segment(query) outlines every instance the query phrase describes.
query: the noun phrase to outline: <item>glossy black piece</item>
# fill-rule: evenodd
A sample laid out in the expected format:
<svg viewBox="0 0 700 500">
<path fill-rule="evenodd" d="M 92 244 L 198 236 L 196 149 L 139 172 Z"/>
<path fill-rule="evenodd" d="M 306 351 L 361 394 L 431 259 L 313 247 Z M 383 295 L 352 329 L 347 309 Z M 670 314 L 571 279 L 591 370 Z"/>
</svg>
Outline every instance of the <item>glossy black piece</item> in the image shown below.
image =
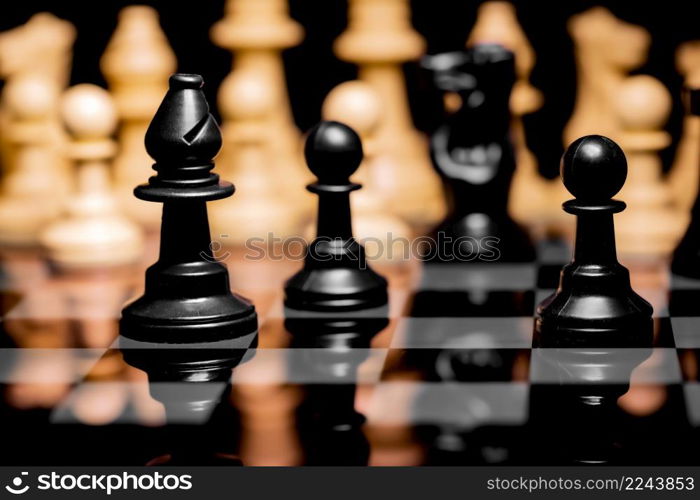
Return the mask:
<svg viewBox="0 0 700 500">
<path fill-rule="evenodd" d="M 674 252 L 671 267 L 672 272 L 677 275 L 700 279 L 700 196 L 698 196 L 692 209 L 691 214 L 691 221 L 686 232 Z M 700 89 L 689 89 L 688 96 L 689 113 L 696 116 L 700 116 Z"/>
<path fill-rule="evenodd" d="M 573 261 L 562 269 L 558 289 L 537 307 L 534 344 L 540 347 L 573 347 L 582 345 L 600 347 L 622 347 L 643 346 L 651 343 L 652 329 L 652 306 L 631 289 L 628 270 L 617 261 L 613 218 L 613 214 L 624 210 L 625 203 L 610 198 L 622 188 L 626 175 L 626 160 L 620 147 L 607 137 L 593 135 L 583 137 L 571 144 L 562 159 L 561 172 L 565 186 L 578 197 L 563 204 L 566 211 L 577 216 L 576 242 Z"/>
<path fill-rule="evenodd" d="M 433 84 L 443 92 L 457 92 L 463 104 L 457 111 L 445 118 L 444 122 L 431 136 L 430 147 L 433 164 L 445 184 L 449 211 L 447 217 L 434 230 L 431 236 L 435 243 L 424 251 L 424 259 L 432 262 L 481 261 L 529 262 L 535 259 L 534 248 L 527 234 L 510 216 L 507 211 L 510 186 L 515 168 L 514 152 L 509 137 L 510 114 L 509 109 L 510 94 L 515 80 L 514 55 L 499 45 L 485 44 L 472 47 L 466 51 L 435 55 L 423 59 L 422 64 L 426 70 L 434 73 Z"/>
<path fill-rule="evenodd" d="M 358 310 L 381 306 L 387 303 L 387 281 L 367 265 L 363 247 L 353 238 L 349 194 L 362 186 L 350 181 L 349 177 L 357 170 L 363 157 L 362 146 L 359 136 L 349 127 L 341 123 L 330 121 L 324 121 L 315 126 L 310 132 L 305 144 L 305 157 L 310 170 L 317 176 L 318 182 L 309 185 L 307 189 L 319 196 L 317 236 L 309 246 L 303 269 L 288 280 L 285 286 L 285 306 L 296 309 L 319 311 L 337 311 Z"/>
<path fill-rule="evenodd" d="M 156 161 L 154 168 L 158 174 L 150 178 L 149 183 L 135 188 L 136 196 L 145 200 L 163 202 L 163 212 L 159 260 L 147 270 L 144 295 L 128 305 L 122 312 L 120 330 L 121 336 L 144 341 L 170 343 L 193 343 L 233 339 L 249 335 L 257 331 L 257 316 L 253 305 L 230 291 L 228 270 L 212 256 L 206 201 L 227 197 L 233 193 L 233 185 L 219 181 L 218 175 L 211 173 L 214 165 L 212 160 L 221 146 L 221 133 L 209 109 L 202 90 L 203 81 L 200 75 L 174 74 L 170 79 L 170 87 L 146 134 L 147 151 Z"/>
<path fill-rule="evenodd" d="M 369 357 L 371 339 L 389 324 L 387 307 L 383 307 L 349 314 L 330 314 L 324 313 L 299 315 L 299 311 L 286 309 L 285 327 L 292 336 L 291 346 L 293 355 L 289 369 L 311 382 L 303 385 L 303 400 L 297 411 L 297 420 L 305 456 L 305 465 L 340 466 L 359 466 L 368 464 L 370 450 L 369 443 L 363 429 L 366 418 L 355 409 L 355 402 L 358 367 Z"/>
</svg>

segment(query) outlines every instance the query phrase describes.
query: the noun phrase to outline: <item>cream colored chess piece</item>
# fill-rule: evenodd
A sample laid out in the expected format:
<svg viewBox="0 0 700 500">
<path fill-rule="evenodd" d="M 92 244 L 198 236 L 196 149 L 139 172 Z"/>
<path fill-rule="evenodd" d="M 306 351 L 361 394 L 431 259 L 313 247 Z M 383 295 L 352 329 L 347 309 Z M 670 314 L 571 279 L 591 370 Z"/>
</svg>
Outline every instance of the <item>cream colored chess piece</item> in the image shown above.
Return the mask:
<svg viewBox="0 0 700 500">
<path fill-rule="evenodd" d="M 687 217 L 672 209 L 670 190 L 662 178 L 662 166 L 658 152 L 670 144 L 670 135 L 662 129 L 671 110 L 671 99 L 667 90 L 658 80 L 646 75 L 631 77 L 619 87 L 614 109 L 622 129 L 617 140 L 625 152 L 628 163 L 628 174 L 626 183 L 618 196 L 628 204 L 628 209 L 616 216 L 616 228 L 618 247 L 621 254 L 644 258 L 651 257 L 665 257 L 673 250 L 686 227 Z"/>
<path fill-rule="evenodd" d="M 511 94 L 510 107 L 512 115 L 511 129 L 516 160 L 516 169 L 511 186 L 509 201 L 509 211 L 517 221 L 531 228 L 543 224 L 550 214 L 556 211 L 558 207 L 554 206 L 550 195 L 551 184 L 539 174 L 536 160 L 526 143 L 522 116 L 534 112 L 542 106 L 542 93 L 532 85 L 529 80 L 535 61 L 534 51 L 518 22 L 514 5 L 505 1 L 487 1 L 479 6 L 475 24 L 467 41 L 467 46 L 483 43 L 497 43 L 512 51 L 515 55 L 516 75 L 517 79 Z"/>
<path fill-rule="evenodd" d="M 615 139 L 620 130 L 619 120 L 614 110 L 616 93 L 619 86 L 628 76 L 630 71 L 642 65 L 646 58 L 650 40 L 648 32 L 641 27 L 624 22 L 602 7 L 595 7 L 571 18 L 568 25 L 570 34 L 574 41 L 577 71 L 577 93 L 573 114 L 564 131 L 564 145 L 568 146 L 573 141 L 584 135 L 595 134 L 603 135 Z"/>
<path fill-rule="evenodd" d="M 139 228 L 119 212 L 110 183 L 109 163 L 116 153 L 116 143 L 109 137 L 114 133 L 117 123 L 116 109 L 107 91 L 91 84 L 82 84 L 68 89 L 61 100 L 61 116 L 71 137 L 67 153 L 75 167 L 75 190 L 65 207 L 65 214 L 42 233 L 41 240 L 49 258 L 59 269 L 68 270 L 93 269 L 134 263 L 141 256 L 142 238 Z"/>
<path fill-rule="evenodd" d="M 227 79 L 242 73 L 250 73 L 270 87 L 274 112 L 268 113 L 266 118 L 269 133 L 277 139 L 271 144 L 273 154 L 271 158 L 280 175 L 286 179 L 291 193 L 296 197 L 296 202 L 308 215 L 314 205 L 314 197 L 305 190 L 305 185 L 312 180 L 303 160 L 301 148 L 301 135 L 294 122 L 286 84 L 285 71 L 281 54 L 283 50 L 297 45 L 303 39 L 303 28 L 289 16 L 287 0 L 227 0 L 225 17 L 214 25 L 211 31 L 211 37 L 215 44 L 233 52 L 232 70 Z M 232 86 L 222 84 L 218 99 L 221 107 L 224 100 L 232 101 L 237 96 L 225 95 Z"/>
<path fill-rule="evenodd" d="M 159 24 L 157 12 L 149 6 L 128 6 L 120 12 L 118 25 L 101 60 L 101 67 L 118 110 L 120 121 L 118 137 L 119 152 L 114 161 L 115 192 L 120 204 L 127 215 L 141 224 L 145 229 L 153 231 L 159 227 L 162 209 L 160 205 L 139 200 L 133 194 L 134 187 L 148 180 L 153 162 L 146 152 L 144 138 L 149 124 L 167 90 L 169 76 L 176 71 L 177 61 Z"/>
<path fill-rule="evenodd" d="M 420 57 L 425 48 L 424 41 L 410 24 L 410 12 L 407 0 L 349 0 L 348 29 L 335 41 L 334 50 L 339 58 L 357 64 L 359 79 L 370 84 L 380 96 L 384 109 L 382 120 L 376 132 L 376 170 L 378 174 L 377 182 L 386 197 L 391 211 L 415 226 L 423 228 L 436 222 L 444 215 L 445 207 L 439 180 L 430 163 L 427 141 L 414 129 L 408 103 L 402 64 Z"/>
<path fill-rule="evenodd" d="M 67 189 L 63 167 L 57 145 L 51 136 L 55 107 L 58 101 L 57 88 L 40 75 L 27 75 L 14 78 L 4 88 L 5 109 L 8 119 L 4 130 L 8 147 L 12 149 L 14 164 L 4 179 L 0 193 L 0 243 L 7 245 L 38 246 L 40 231 L 52 220 L 58 216 L 60 206 Z"/>
<path fill-rule="evenodd" d="M 373 135 L 381 122 L 382 114 L 382 103 L 379 96 L 368 83 L 360 81 L 349 81 L 339 85 L 332 90 L 325 99 L 322 112 L 323 119 L 342 122 L 353 128 L 361 137 L 363 145 L 364 159 L 353 181 L 361 183 L 364 187 L 351 195 L 351 202 L 353 221 L 353 232 L 356 238 L 364 244 L 368 259 L 375 262 L 397 264 L 406 263 L 409 257 L 411 229 L 407 224 L 388 210 L 386 203 L 376 185 L 374 158 L 375 140 Z"/>
<path fill-rule="evenodd" d="M 233 182 L 237 189 L 233 197 L 210 203 L 210 222 L 212 229 L 212 239 L 228 246 L 240 246 L 252 238 L 268 241 L 268 235 L 283 239 L 299 234 L 302 214 L 299 208 L 288 195 L 289 191 L 297 188 L 288 184 L 287 179 L 279 177 L 271 160 L 274 150 L 272 145 L 277 138 L 268 126 L 270 114 L 275 112 L 275 88 L 253 73 L 241 73 L 225 80 L 221 93 L 220 107 L 223 118 L 223 134 L 225 145 L 217 163 L 222 177 Z"/>
<path fill-rule="evenodd" d="M 673 194 L 675 205 L 682 211 L 689 211 L 693 205 L 698 193 L 698 185 L 700 181 L 700 117 L 686 113 L 683 122 L 683 131 L 676 151 L 676 155 L 669 176 L 669 182 Z M 676 54 L 676 65 L 678 70 L 684 77 L 686 88 L 700 88 L 700 39 L 682 44 Z"/>
<path fill-rule="evenodd" d="M 7 86 L 14 77 L 30 75 L 43 77 L 48 84 L 55 86 L 56 96 L 68 85 L 72 58 L 72 46 L 76 37 L 75 28 L 68 22 L 60 19 L 49 13 L 37 13 L 25 24 L 0 34 L 0 78 L 5 79 Z M 7 145 L 4 133 L 6 122 L 10 119 L 5 111 L 6 105 L 3 99 L 0 105 L 0 157 L 3 167 L 10 169 L 14 162 L 10 149 Z M 55 114 L 51 128 L 47 133 L 59 146 L 66 140 L 58 118 Z M 59 107 L 55 104 L 55 110 Z"/>
</svg>

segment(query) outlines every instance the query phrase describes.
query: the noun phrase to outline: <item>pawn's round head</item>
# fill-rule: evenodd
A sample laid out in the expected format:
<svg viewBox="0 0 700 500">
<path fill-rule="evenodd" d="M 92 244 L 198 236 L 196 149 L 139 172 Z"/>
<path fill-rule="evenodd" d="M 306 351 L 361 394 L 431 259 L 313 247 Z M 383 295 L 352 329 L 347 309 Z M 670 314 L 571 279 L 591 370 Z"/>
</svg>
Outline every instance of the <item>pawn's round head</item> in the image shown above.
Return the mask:
<svg viewBox="0 0 700 500">
<path fill-rule="evenodd" d="M 70 134 L 78 139 L 101 139 L 109 137 L 114 131 L 118 121 L 117 110 L 108 92 L 100 87 L 90 84 L 79 84 L 67 90 L 64 94 L 61 101 L 61 116 Z"/>
<path fill-rule="evenodd" d="M 322 184 L 336 185 L 347 184 L 351 175 L 358 169 L 363 157 L 362 143 L 359 136 L 353 129 L 342 123 L 333 121 L 323 121 L 314 127 L 309 133 L 305 146 L 305 158 L 310 170 Z"/>
<path fill-rule="evenodd" d="M 607 137 L 596 135 L 590 135 L 579 138 L 570 145 L 563 156 L 561 164 L 561 175 L 565 186 L 571 194 L 581 201 L 605 201 L 613 197 L 623 187 L 627 173 L 627 164 L 625 156 L 621 148 L 613 141 Z"/>
</svg>

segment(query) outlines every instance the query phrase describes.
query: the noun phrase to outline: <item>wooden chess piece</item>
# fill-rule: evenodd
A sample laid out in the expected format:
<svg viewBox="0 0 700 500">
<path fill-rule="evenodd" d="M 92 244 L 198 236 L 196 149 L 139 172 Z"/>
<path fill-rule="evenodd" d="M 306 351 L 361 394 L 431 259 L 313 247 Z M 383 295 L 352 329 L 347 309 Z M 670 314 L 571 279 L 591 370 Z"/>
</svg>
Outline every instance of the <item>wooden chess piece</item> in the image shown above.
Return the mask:
<svg viewBox="0 0 700 500">
<path fill-rule="evenodd" d="M 673 195 L 675 205 L 682 211 L 689 211 L 692 207 L 698 192 L 699 175 L 700 141 L 700 117 L 687 112 L 683 121 L 683 128 L 679 143 L 677 147 L 676 154 L 668 179 Z M 681 44 L 676 53 L 676 65 L 679 72 L 684 78 L 684 87 L 689 88 L 700 88 L 700 39 Z"/>
<path fill-rule="evenodd" d="M 311 179 L 304 166 L 301 150 L 301 135 L 294 122 L 286 86 L 285 70 L 281 54 L 283 50 L 297 45 L 303 39 L 303 28 L 289 16 L 287 0 L 227 0 L 225 17 L 211 28 L 211 38 L 215 44 L 232 52 L 233 56 L 232 70 L 227 78 L 232 78 L 234 74 L 250 73 L 270 86 L 275 112 L 267 115 L 268 132 L 276 138 L 271 144 L 273 154 L 271 158 L 280 176 L 285 178 L 291 193 L 298 197 L 296 202 L 309 216 L 313 206 L 313 197 L 303 188 Z M 232 86 L 222 84 L 219 93 L 220 104 L 235 99 L 236 95 L 225 95 Z"/>
<path fill-rule="evenodd" d="M 512 3 L 504 1 L 487 1 L 479 6 L 476 21 L 467 41 L 467 47 L 482 43 L 496 43 L 505 47 L 515 54 L 516 79 L 510 99 L 512 143 L 515 150 L 516 168 L 511 186 L 509 202 L 509 211 L 517 221 L 532 228 L 544 222 L 558 208 L 552 204 L 549 194 L 551 183 L 547 181 L 539 174 L 536 159 L 527 146 L 522 116 L 534 112 L 542 106 L 542 93 L 530 83 L 529 78 L 535 63 L 534 52 L 526 36 L 518 22 L 515 8 Z"/>
<path fill-rule="evenodd" d="M 353 180 L 364 187 L 351 197 L 354 231 L 360 242 L 364 245 L 368 260 L 385 264 L 390 263 L 395 264 L 406 263 L 410 244 L 411 228 L 398 217 L 390 213 L 381 192 L 377 186 L 374 160 L 376 143 L 374 135 L 382 120 L 382 103 L 379 96 L 369 84 L 361 81 L 349 81 L 339 85 L 330 92 L 324 101 L 322 113 L 323 119 L 345 123 L 356 131 L 362 140 L 365 156 Z"/>
<path fill-rule="evenodd" d="M 579 137 L 589 134 L 601 134 L 615 139 L 620 131 L 619 121 L 614 110 L 614 103 L 617 89 L 628 76 L 631 71 L 639 67 L 644 63 L 651 40 L 648 32 L 641 27 L 627 23 L 617 18 L 609 11 L 602 7 L 595 7 L 571 18 L 568 25 L 569 32 L 574 42 L 577 71 L 577 91 L 574 111 L 564 130 L 564 142 L 567 146 Z"/>
<path fill-rule="evenodd" d="M 118 135 L 119 151 L 114 161 L 115 192 L 125 213 L 148 230 L 156 230 L 160 223 L 160 211 L 158 206 L 133 197 L 133 187 L 147 180 L 152 162 L 145 149 L 144 138 L 149 123 L 167 89 L 169 76 L 176 70 L 177 61 L 159 24 L 157 12 L 149 6 L 128 6 L 120 12 L 118 25 L 101 60 L 101 66 L 119 114 L 120 124 Z"/>
<path fill-rule="evenodd" d="M 0 34 L 0 75 L 8 85 L 12 78 L 29 74 L 43 77 L 50 84 L 55 86 L 57 95 L 68 85 L 72 58 L 72 47 L 77 32 L 72 24 L 46 12 L 42 12 L 34 15 L 23 25 Z M 56 111 L 51 129 L 46 133 L 61 146 L 66 140 Z M 0 134 L 0 157 L 3 166 L 9 169 L 13 164 L 13 158 L 4 138 L 5 134 Z M 4 99 L 0 107 L 0 131 L 5 130 L 6 122 L 9 118 L 5 110 Z M 55 110 L 59 109 L 56 103 Z"/>
<path fill-rule="evenodd" d="M 424 41 L 410 24 L 410 12 L 407 0 L 349 0 L 348 28 L 335 42 L 334 49 L 338 58 L 357 64 L 359 79 L 370 84 L 379 95 L 384 107 L 384 115 L 376 133 L 376 169 L 378 173 L 378 183 L 385 194 L 391 211 L 416 227 L 425 228 L 438 221 L 444 215 L 445 209 L 438 177 L 431 167 L 426 140 L 415 130 L 410 113 L 402 68 L 402 64 L 419 58 L 425 47 Z"/>
<path fill-rule="evenodd" d="M 629 78 L 618 90 L 614 109 L 622 129 L 619 135 L 619 141 L 627 155 L 629 170 L 628 180 L 620 195 L 628 202 L 628 209 L 618 217 L 618 245 L 621 253 L 642 258 L 666 256 L 673 250 L 686 226 L 688 214 L 681 214 L 672 208 L 671 192 L 662 177 L 662 166 L 658 152 L 670 144 L 670 136 L 663 128 L 671 110 L 671 98 L 666 88 L 657 80 L 645 74 Z"/>
<path fill-rule="evenodd" d="M 280 182 L 273 162 L 275 135 L 268 127 L 270 116 L 276 112 L 274 87 L 254 73 L 237 73 L 224 81 L 220 94 L 220 108 L 223 118 L 223 133 L 224 141 L 223 152 L 218 162 L 224 177 L 235 181 L 238 190 L 236 196 L 213 202 L 210 209 L 210 221 L 213 239 L 226 246 L 243 246 L 248 239 L 255 238 L 261 241 L 269 241 L 270 237 L 284 239 L 299 234 L 303 215 L 294 198 L 288 195 L 289 191 L 297 188 L 287 185 L 286 178 Z"/>
<path fill-rule="evenodd" d="M 51 135 L 56 104 L 58 99 L 56 86 L 49 83 L 46 78 L 36 75 L 23 75 L 12 79 L 5 87 L 3 96 L 8 120 L 5 124 L 5 139 L 13 151 L 14 164 L 3 180 L 0 201 L 0 244 L 17 246 L 36 246 L 39 242 L 39 235 L 46 225 L 58 216 L 68 183 L 61 158 L 61 153 Z"/>
<path fill-rule="evenodd" d="M 46 228 L 40 237 L 49 259 L 60 270 L 88 270 L 134 263 L 140 258 L 142 247 L 142 236 L 139 228 L 119 212 L 111 186 L 109 164 L 116 151 L 115 142 L 109 137 L 114 133 L 117 123 L 116 109 L 107 91 L 91 84 L 80 84 L 66 91 L 61 101 L 61 115 L 71 138 L 66 155 L 75 163 L 75 191 L 66 204 L 64 215 Z"/>
</svg>

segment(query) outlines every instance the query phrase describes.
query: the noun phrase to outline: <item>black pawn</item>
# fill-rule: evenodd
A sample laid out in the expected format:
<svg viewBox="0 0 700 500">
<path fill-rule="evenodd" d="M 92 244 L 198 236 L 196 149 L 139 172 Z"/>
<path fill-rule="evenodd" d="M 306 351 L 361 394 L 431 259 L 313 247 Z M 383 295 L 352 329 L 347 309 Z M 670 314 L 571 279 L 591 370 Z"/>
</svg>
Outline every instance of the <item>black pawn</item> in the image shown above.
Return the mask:
<svg viewBox="0 0 700 500">
<path fill-rule="evenodd" d="M 148 153 L 156 162 L 153 169 L 158 173 L 134 191 L 139 199 L 163 203 L 163 211 L 159 260 L 146 271 L 145 294 L 124 308 L 120 324 L 120 335 L 133 340 L 160 343 L 192 343 L 237 340 L 241 348 L 248 347 L 257 336 L 257 316 L 253 305 L 230 291 L 227 268 L 212 257 L 206 202 L 231 196 L 234 190 L 230 183 L 220 181 L 218 175 L 213 173 L 213 159 L 220 149 L 222 141 L 220 130 L 211 114 L 202 90 L 203 80 L 200 75 L 176 74 L 169 79 L 170 88 L 150 124 L 145 140 Z"/>
<path fill-rule="evenodd" d="M 306 189 L 318 195 L 317 236 L 309 246 L 303 269 L 288 280 L 285 286 L 285 306 L 293 309 L 330 312 L 360 310 L 382 306 L 387 303 L 387 281 L 367 266 L 363 247 L 353 238 L 349 194 L 362 187 L 348 179 L 358 169 L 363 157 L 362 145 L 359 136 L 349 127 L 339 122 L 325 121 L 313 127 L 306 141 L 305 157 L 310 170 L 318 178 L 318 182 L 309 185 Z"/>
<path fill-rule="evenodd" d="M 617 261 L 613 218 L 613 214 L 625 210 L 625 202 L 611 199 L 623 186 L 627 172 L 627 163 L 623 152 L 615 142 L 603 136 L 592 135 L 580 138 L 570 145 L 562 158 L 561 173 L 565 187 L 577 198 L 563 203 L 564 210 L 577 216 L 576 240 L 573 261 L 562 269 L 558 290 L 538 306 L 536 316 L 535 341 L 542 347 L 569 347 L 585 345 L 599 347 L 622 347 L 645 346 L 652 338 L 652 306 L 631 289 L 628 270 Z"/>
<path fill-rule="evenodd" d="M 692 278 L 700 279 L 700 189 L 699 195 L 691 211 L 691 221 L 687 231 L 674 252 L 672 261 L 671 270 L 675 274 Z M 689 111 L 691 115 L 700 116 L 700 88 L 690 90 L 688 94 L 689 98 Z"/>
<path fill-rule="evenodd" d="M 507 209 L 511 182 L 515 169 L 515 160 L 510 137 L 510 94 L 515 81 L 514 54 L 501 46 L 492 44 L 476 45 L 466 51 L 441 54 L 425 58 L 422 63 L 424 68 L 433 75 L 434 86 L 441 92 L 454 91 L 460 96 L 462 104 L 458 110 L 444 119 L 442 124 L 431 134 L 430 147 L 432 161 L 445 186 L 449 210 L 445 220 L 440 223 L 431 236 L 436 243 L 427 248 L 425 259 L 435 262 L 471 261 L 476 262 L 527 262 L 535 260 L 535 251 L 528 235 L 510 216 Z"/>
</svg>

